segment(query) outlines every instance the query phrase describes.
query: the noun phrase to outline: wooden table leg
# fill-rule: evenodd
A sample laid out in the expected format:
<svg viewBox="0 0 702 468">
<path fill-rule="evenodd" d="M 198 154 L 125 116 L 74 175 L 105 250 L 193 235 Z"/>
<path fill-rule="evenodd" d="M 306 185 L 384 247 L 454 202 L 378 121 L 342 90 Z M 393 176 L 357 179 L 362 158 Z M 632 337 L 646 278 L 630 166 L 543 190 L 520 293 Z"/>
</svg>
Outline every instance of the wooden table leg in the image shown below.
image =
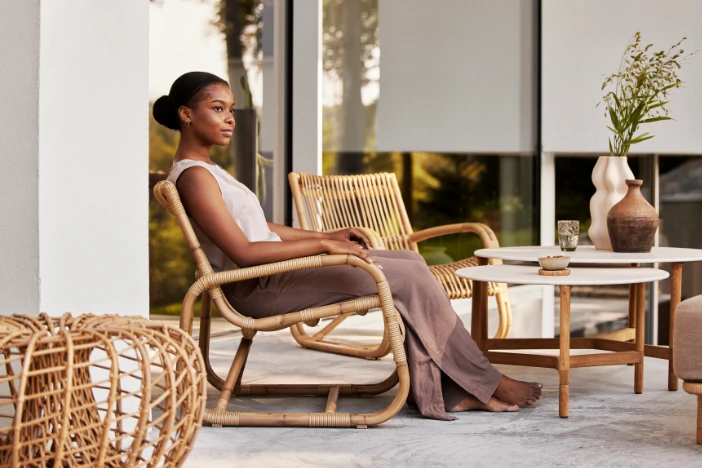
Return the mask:
<svg viewBox="0 0 702 468">
<path fill-rule="evenodd" d="M 487 327 L 485 322 L 487 322 L 487 283 L 479 281 L 473 281 L 472 296 L 471 329 L 471 335 L 480 350 L 486 351 L 486 339 L 487 333 L 484 331 Z"/>
<path fill-rule="evenodd" d="M 674 373 L 673 351 L 674 343 L 675 311 L 681 299 L 683 262 L 671 263 L 671 292 L 669 320 L 669 353 L 668 389 L 671 391 L 678 391 L 678 380 Z"/>
<path fill-rule="evenodd" d="M 570 308 L 571 286 L 560 285 L 560 352 L 558 364 L 559 380 L 559 416 L 565 418 L 569 416 L 569 390 L 570 350 Z"/>
<path fill-rule="evenodd" d="M 636 351 L 640 353 L 642 362 L 635 364 L 634 390 L 636 394 L 640 394 L 643 392 L 644 370 L 643 358 L 644 358 L 644 339 L 645 327 L 645 297 L 646 283 L 639 283 L 635 285 L 636 307 L 636 336 L 635 334 Z"/>
<path fill-rule="evenodd" d="M 636 328 L 636 315 L 637 307 L 636 309 L 637 292 L 636 285 L 632 283 L 629 287 L 629 299 L 628 322 L 628 328 Z"/>
</svg>

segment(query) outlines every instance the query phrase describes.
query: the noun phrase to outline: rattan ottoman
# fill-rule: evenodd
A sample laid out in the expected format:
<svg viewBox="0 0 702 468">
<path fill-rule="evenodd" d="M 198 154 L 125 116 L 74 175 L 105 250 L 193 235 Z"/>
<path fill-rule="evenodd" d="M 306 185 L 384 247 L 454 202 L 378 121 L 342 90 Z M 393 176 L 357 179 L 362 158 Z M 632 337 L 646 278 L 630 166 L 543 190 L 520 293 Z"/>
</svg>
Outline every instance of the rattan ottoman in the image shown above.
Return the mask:
<svg viewBox="0 0 702 468">
<path fill-rule="evenodd" d="M 206 391 L 204 361 L 192 338 L 180 330 L 141 318 L 85 315 L 74 317 L 68 314 L 56 319 L 43 314 L 38 317 L 16 316 L 0 318 L 0 467 L 88 466 L 105 467 L 130 466 L 181 466 L 190 451 L 204 414 Z"/>
</svg>

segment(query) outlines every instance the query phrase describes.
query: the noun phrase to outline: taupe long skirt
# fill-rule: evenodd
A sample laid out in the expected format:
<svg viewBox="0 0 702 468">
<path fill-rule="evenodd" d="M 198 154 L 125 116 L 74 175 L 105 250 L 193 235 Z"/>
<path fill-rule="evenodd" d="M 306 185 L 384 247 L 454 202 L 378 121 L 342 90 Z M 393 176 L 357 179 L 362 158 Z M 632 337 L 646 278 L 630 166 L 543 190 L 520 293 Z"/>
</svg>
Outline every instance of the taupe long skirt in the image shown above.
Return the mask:
<svg viewBox="0 0 702 468">
<path fill-rule="evenodd" d="M 479 349 L 454 311 L 444 290 L 434 278 L 421 256 L 413 251 L 371 251 L 381 265 L 392 292 L 395 305 L 404 320 L 407 330 L 405 344 L 411 380 L 411 396 L 423 416 L 441 420 L 456 419 L 445 412 L 470 394 L 487 404 L 501 380 L 501 373 L 492 366 Z M 242 313 L 255 318 L 261 318 L 311 307 L 315 307 L 377 293 L 376 285 L 371 276 L 361 270 L 343 265 L 286 273 L 229 285 L 223 289 L 230 303 Z"/>
</svg>

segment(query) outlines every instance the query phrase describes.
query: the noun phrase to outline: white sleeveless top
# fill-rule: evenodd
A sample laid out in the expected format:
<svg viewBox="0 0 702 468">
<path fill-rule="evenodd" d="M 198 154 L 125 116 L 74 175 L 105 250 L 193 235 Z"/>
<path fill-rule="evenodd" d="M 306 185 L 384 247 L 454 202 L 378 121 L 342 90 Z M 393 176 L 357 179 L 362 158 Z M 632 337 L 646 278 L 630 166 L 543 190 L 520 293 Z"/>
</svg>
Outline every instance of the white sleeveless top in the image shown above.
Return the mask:
<svg viewBox="0 0 702 468">
<path fill-rule="evenodd" d="M 185 159 L 174 163 L 167 179 L 175 185 L 179 176 L 187 169 L 198 165 L 208 170 L 217 182 L 228 211 L 250 242 L 269 241 L 281 241 L 280 237 L 269 229 L 263 210 L 256 195 L 243 184 L 238 181 L 225 170 L 217 165 L 211 165 L 205 162 Z M 198 227 L 191 219 L 194 230 L 203 249 L 215 271 L 222 271 L 239 268 L 234 262 L 202 233 Z"/>
</svg>

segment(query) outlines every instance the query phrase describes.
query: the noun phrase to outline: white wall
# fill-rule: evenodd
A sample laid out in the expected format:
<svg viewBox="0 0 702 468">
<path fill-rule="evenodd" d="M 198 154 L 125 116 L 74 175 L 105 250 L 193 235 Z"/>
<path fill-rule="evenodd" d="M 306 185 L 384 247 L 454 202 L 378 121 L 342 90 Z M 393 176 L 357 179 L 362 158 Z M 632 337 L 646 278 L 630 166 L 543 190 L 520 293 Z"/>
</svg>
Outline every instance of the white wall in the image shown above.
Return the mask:
<svg viewBox="0 0 702 468">
<path fill-rule="evenodd" d="M 22 313 L 35 315 L 42 311 L 55 315 L 68 311 L 75 313 L 115 313 L 148 316 L 148 2 L 133 0 L 43 2 L 0 0 L 0 109 L 0 244 L 0 314 Z"/>
<path fill-rule="evenodd" d="M 38 161 L 36 156 L 38 151 L 39 49 L 39 0 L 28 0 L 20 2 L 13 0 L 0 0 L 0 110 L 0 204 L 0 315 L 39 310 L 39 277 L 38 194 L 36 190 L 38 182 Z"/>
<path fill-rule="evenodd" d="M 137 0 L 116 0 L 96 2 L 89 0 L 72 0 L 68 6 L 65 2 L 41 2 L 41 51 L 39 121 L 41 310 L 56 314 L 64 311 L 148 315 L 148 2 Z"/>
<path fill-rule="evenodd" d="M 293 35 L 292 106 L 292 129 L 293 133 L 292 150 L 292 171 L 321 175 L 322 165 L 322 62 L 322 0 L 306 0 L 303 5 L 298 2 L 293 9 Z"/>
<path fill-rule="evenodd" d="M 602 77 L 616 72 L 627 44 L 636 30 L 641 31 L 644 44 L 653 43 L 656 50 L 667 48 L 678 41 L 683 35 L 688 35 L 685 50 L 702 50 L 702 3 L 698 0 L 587 0 L 543 0 L 543 22 L 542 59 L 543 138 L 544 152 L 591 152 L 608 154 L 608 132 L 603 108 L 595 108 L 603 94 L 601 90 Z M 655 138 L 632 147 L 633 152 L 702 154 L 702 57 L 698 53 L 679 73 L 685 83 L 682 88 L 671 91 L 670 112 L 675 121 L 648 124 L 646 130 L 656 134 Z"/>
<path fill-rule="evenodd" d="M 535 5 L 533 0 L 444 0 L 431 2 L 424 0 L 379 0 L 380 86 L 377 115 L 377 150 L 385 151 L 534 152 L 536 120 L 534 53 L 536 44 L 534 25 Z"/>
</svg>

